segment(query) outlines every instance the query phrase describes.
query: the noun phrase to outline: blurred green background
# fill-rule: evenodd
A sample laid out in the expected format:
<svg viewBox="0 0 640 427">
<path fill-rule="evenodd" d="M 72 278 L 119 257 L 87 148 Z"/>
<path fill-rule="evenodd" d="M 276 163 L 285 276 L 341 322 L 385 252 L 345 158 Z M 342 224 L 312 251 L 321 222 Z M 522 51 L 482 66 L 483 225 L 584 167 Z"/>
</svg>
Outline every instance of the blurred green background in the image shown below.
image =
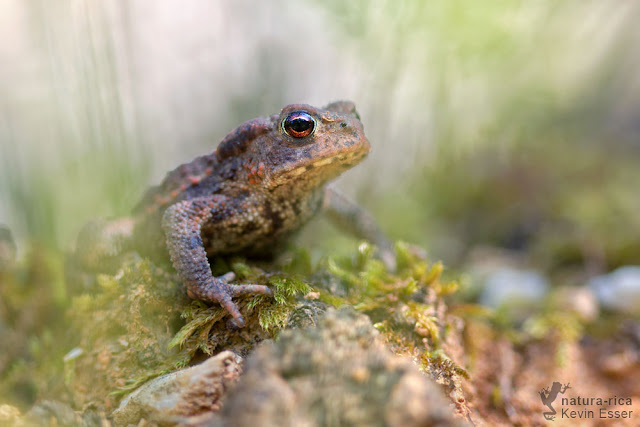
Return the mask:
<svg viewBox="0 0 640 427">
<path fill-rule="evenodd" d="M 426 247 L 432 257 L 455 267 L 466 265 L 477 248 L 488 246 L 518 253 L 533 267 L 552 272 L 580 271 L 579 276 L 599 273 L 623 264 L 640 263 L 640 82 L 640 2 L 554 1 L 301 1 L 199 1 L 117 0 L 104 2 L 4 0 L 0 18 L 0 222 L 9 225 L 23 247 L 29 240 L 53 248 L 70 248 L 79 229 L 90 218 L 126 215 L 149 184 L 158 183 L 169 169 L 211 150 L 228 131 L 249 118 L 272 114 L 288 103 L 299 102 L 322 105 L 337 99 L 355 100 L 374 150 L 367 161 L 345 174 L 337 184 L 372 211 L 389 235 Z M 302 244 L 319 249 L 357 244 L 335 233 L 325 233 L 330 227 L 318 221 L 302 235 Z"/>
</svg>

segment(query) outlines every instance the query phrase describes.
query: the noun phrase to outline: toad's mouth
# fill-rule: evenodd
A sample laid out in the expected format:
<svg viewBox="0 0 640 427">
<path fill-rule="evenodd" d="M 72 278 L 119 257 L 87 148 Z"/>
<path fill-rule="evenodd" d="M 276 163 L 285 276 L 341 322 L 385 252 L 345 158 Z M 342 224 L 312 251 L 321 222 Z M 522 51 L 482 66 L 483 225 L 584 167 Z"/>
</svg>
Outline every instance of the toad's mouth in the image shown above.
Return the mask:
<svg viewBox="0 0 640 427">
<path fill-rule="evenodd" d="M 361 162 L 368 154 L 368 150 L 357 150 L 334 156 L 319 159 L 311 163 L 285 170 L 276 176 L 269 185 L 270 188 L 274 188 L 297 179 L 311 183 L 321 184 L 332 179 Z"/>
</svg>

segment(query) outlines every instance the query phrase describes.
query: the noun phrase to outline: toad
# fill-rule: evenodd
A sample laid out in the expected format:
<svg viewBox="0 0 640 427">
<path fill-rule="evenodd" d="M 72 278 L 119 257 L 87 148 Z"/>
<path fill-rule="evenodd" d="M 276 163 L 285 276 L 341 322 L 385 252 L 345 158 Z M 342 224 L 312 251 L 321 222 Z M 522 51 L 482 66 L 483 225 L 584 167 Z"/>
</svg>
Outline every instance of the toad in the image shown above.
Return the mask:
<svg viewBox="0 0 640 427">
<path fill-rule="evenodd" d="M 241 328 L 245 322 L 233 298 L 245 294 L 273 294 L 268 286 L 253 284 L 232 284 L 233 272 L 219 277 L 213 276 L 208 259 L 218 256 L 241 253 L 246 255 L 270 253 L 321 210 L 327 212 L 334 221 L 357 236 L 371 241 L 379 247 L 384 261 L 389 265 L 394 261 L 391 245 L 369 215 L 327 183 L 363 160 L 371 149 L 353 102 L 338 101 L 321 108 L 303 104 L 287 105 L 279 114 L 247 121 L 224 137 L 214 152 L 200 157 L 169 172 L 161 184 L 149 190 L 135 209 L 133 217 L 109 225 L 111 238 L 117 240 L 121 250 L 132 249 L 153 259 L 168 255 L 191 298 L 218 303 L 231 314 L 230 327 Z M 81 232 L 78 251 L 82 252 L 83 240 Z M 96 251 L 86 250 L 85 257 Z"/>
</svg>

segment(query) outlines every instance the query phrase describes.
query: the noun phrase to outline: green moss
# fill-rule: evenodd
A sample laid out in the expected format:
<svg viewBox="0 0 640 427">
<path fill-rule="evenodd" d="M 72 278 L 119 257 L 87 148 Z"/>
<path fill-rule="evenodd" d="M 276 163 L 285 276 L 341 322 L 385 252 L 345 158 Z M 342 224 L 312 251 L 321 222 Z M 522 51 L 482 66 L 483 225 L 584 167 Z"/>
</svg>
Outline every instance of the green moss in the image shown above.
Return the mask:
<svg viewBox="0 0 640 427">
<path fill-rule="evenodd" d="M 252 267 L 240 261 L 232 263 L 234 272 L 245 280 L 249 280 L 254 283 L 265 284 L 271 287 L 274 293 L 273 299 L 262 295 L 245 297 L 241 297 L 237 301 L 239 308 L 248 321 L 247 328 L 254 329 L 256 321 L 264 333 L 259 337 L 275 336 L 278 330 L 284 328 L 290 315 L 297 306 L 297 298 L 306 294 L 311 290 L 311 286 L 299 277 L 282 273 L 271 275 L 256 267 Z M 209 306 L 199 301 L 193 301 L 185 309 L 180 316 L 187 322 L 173 338 L 168 345 L 169 349 L 177 347 L 186 349 L 190 356 L 194 356 L 198 350 L 209 355 L 213 354 L 220 346 L 222 335 L 228 335 L 227 325 L 222 320 L 229 315 L 217 305 Z"/>
<path fill-rule="evenodd" d="M 350 305 L 371 317 L 384 340 L 398 353 L 419 357 L 427 365 L 433 361 L 439 370 L 447 370 L 449 376 L 456 375 L 463 376 L 463 370 L 447 357 L 441 345 L 449 330 L 449 320 L 443 298 L 457 290 L 457 282 L 441 279 L 444 268 L 441 262 L 430 263 L 419 256 L 420 251 L 400 241 L 396 246 L 398 268 L 396 272 L 389 272 L 382 262 L 375 257 L 376 248 L 367 243 L 361 243 L 351 257 L 326 257 L 314 268 L 306 251 L 294 250 L 290 258 L 279 268 L 281 272 L 273 273 L 240 259 L 232 260 L 230 264 L 237 277 L 243 281 L 271 286 L 274 292 L 274 299 L 259 295 L 239 298 L 237 303 L 247 323 L 244 334 L 251 337 L 242 348 L 246 351 L 256 342 L 262 339 L 276 337 L 281 329 L 286 328 L 293 311 L 307 300 L 318 300 L 335 307 Z M 230 334 L 224 322 L 228 315 L 216 305 L 210 306 L 193 300 L 182 310 L 181 317 L 185 323 L 168 344 L 169 349 L 180 348 L 193 359 L 200 352 L 210 355 L 230 345 L 238 345 L 236 333 Z M 225 266 L 219 265 L 221 273 Z"/>
<path fill-rule="evenodd" d="M 454 375 L 467 379 L 471 378 L 470 377 L 467 371 L 456 364 L 445 354 L 439 350 L 429 352 L 421 357 L 420 360 L 422 366 L 432 377 L 435 381 L 446 381 Z"/>
<path fill-rule="evenodd" d="M 28 408 L 37 400 L 54 395 L 59 396 L 64 395 L 63 356 L 68 351 L 69 335 L 63 313 L 68 302 L 64 288 L 63 257 L 61 253 L 47 248 L 33 246 L 20 263 L 3 266 L 0 270 L 0 403 L 8 403 L 23 410 Z"/>
<path fill-rule="evenodd" d="M 217 305 L 191 300 L 175 275 L 144 260 L 129 257 L 115 275 L 99 275 L 94 278 L 95 285 L 70 300 L 69 305 L 43 309 L 33 292 L 55 292 L 49 282 L 59 269 L 43 273 L 35 256 L 29 267 L 3 277 L 8 286 L 0 289 L 6 306 L 32 307 L 32 315 L 44 315 L 50 327 L 31 332 L 26 330 L 12 364 L 4 368 L 0 390 L 6 395 L 21 389 L 32 403 L 36 398 L 51 397 L 66 400 L 77 408 L 93 402 L 112 410 L 120 398 L 152 378 L 187 366 L 225 349 L 247 355 L 259 341 L 276 337 L 283 328 L 315 322 L 291 322 L 301 307 L 311 307 L 312 319 L 325 303 L 336 307 L 349 305 L 370 317 L 383 340 L 395 353 L 410 356 L 419 362 L 422 369 L 450 389 L 460 389 L 460 379 L 469 377 L 466 370 L 455 362 L 452 355 L 474 357 L 472 342 L 464 347 L 460 335 L 461 317 L 468 328 L 471 322 L 481 322 L 488 333 L 520 343 L 536 340 L 553 339 L 558 361 L 564 362 L 568 348 L 583 336 L 586 326 L 577 316 L 550 303 L 543 311 L 518 324 L 504 315 L 473 304 L 448 305 L 457 295 L 459 282 L 446 279 L 443 263 L 426 261 L 418 248 L 399 241 L 396 246 L 397 271 L 389 271 L 376 256 L 376 248 L 364 242 L 349 256 L 323 258 L 314 267 L 307 252 L 297 248 L 282 264 L 258 264 L 239 258 L 215 261 L 213 268 L 217 275 L 233 270 L 239 282 L 267 285 L 273 289 L 275 297 L 247 296 L 236 299 L 247 324 L 241 332 L 227 329 L 228 314 Z M 44 287 L 31 289 L 23 284 L 42 282 Z M 11 310 L 3 314 L 4 322 L 11 321 Z M 67 309 L 66 319 L 59 317 L 60 310 Z M 71 329 L 60 329 L 56 325 L 65 325 L 65 320 Z M 18 330 L 24 322 L 13 322 Z"/>
<path fill-rule="evenodd" d="M 166 346 L 176 332 L 172 330 L 179 321 L 179 314 L 189 303 L 180 285 L 173 276 L 145 261 L 128 261 L 116 275 L 97 275 L 98 290 L 81 295 L 73 299 L 68 315 L 77 338 L 74 345 L 83 352 L 67 368 L 67 382 L 76 402 L 81 404 L 91 400 L 103 401 L 106 395 L 118 396 L 132 390 L 149 379 L 188 363 L 191 354 L 183 349 L 171 349 Z M 114 405 L 111 400 L 107 399 L 106 405 Z"/>
<path fill-rule="evenodd" d="M 275 304 L 267 302 L 267 298 L 263 296 L 259 296 L 253 299 L 248 306 L 249 310 L 257 310 L 260 326 L 267 331 L 281 329 L 285 327 L 289 316 L 296 306 L 296 297 L 303 296 L 311 290 L 311 286 L 300 278 L 293 276 L 288 277 L 282 276 L 275 276 L 269 279 L 269 283 L 274 291 L 274 296 Z"/>
<path fill-rule="evenodd" d="M 442 262 L 430 263 L 419 255 L 421 250 L 399 241 L 396 245 L 397 272 L 392 272 L 387 270 L 382 262 L 375 257 L 375 248 L 366 243 L 360 244 L 354 256 L 341 258 L 328 258 L 320 264 L 315 276 L 323 279 L 314 283 L 320 300 L 334 306 L 350 305 L 369 316 L 387 344 L 397 353 L 411 356 L 421 360 L 427 370 L 432 363 L 438 364 L 433 369 L 447 370 L 449 376 L 462 375 L 463 370 L 446 356 L 442 343 L 450 329 L 450 318 L 444 297 L 457 291 L 458 285 L 456 281 L 443 280 L 442 276 L 444 269 Z M 441 356 L 433 358 L 436 353 Z M 444 358 L 450 362 L 443 363 Z"/>
<path fill-rule="evenodd" d="M 292 250 L 290 257 L 280 264 L 258 264 L 241 259 L 216 260 L 212 268 L 217 275 L 233 270 L 239 283 L 253 283 L 270 286 L 274 293 L 274 298 L 259 295 L 239 297 L 236 301 L 246 321 L 243 331 L 232 331 L 226 326 L 229 315 L 216 304 L 209 305 L 190 299 L 174 273 L 132 256 L 125 259 L 119 271 L 112 275 L 98 275 L 85 283 L 94 283 L 70 300 L 65 321 L 69 324 L 68 341 L 60 341 L 61 333 L 42 333 L 32 343 L 31 353 L 40 361 L 42 379 L 56 375 L 62 380 L 55 386 L 41 386 L 37 396 L 62 395 L 77 408 L 96 401 L 107 410 L 114 408 L 119 398 L 153 378 L 199 361 L 226 348 L 246 355 L 261 340 L 278 337 L 279 330 L 299 323 L 290 321 L 301 307 L 311 307 L 312 319 L 325 303 L 334 306 L 350 305 L 371 317 L 383 339 L 396 353 L 412 356 L 423 362 L 426 369 L 446 371 L 448 378 L 464 376 L 462 371 L 447 355 L 443 344 L 452 329 L 445 299 L 458 288 L 456 283 L 442 278 L 444 268 L 440 262 L 431 263 L 421 257 L 419 250 L 401 242 L 396 245 L 398 269 L 391 273 L 376 256 L 376 248 L 364 242 L 349 256 L 324 258 L 314 266 L 305 250 Z M 64 342 L 57 360 L 61 361 L 56 369 L 42 362 L 53 343 Z M 3 378 L 15 385 L 17 376 L 11 372 L 27 375 L 33 365 L 16 363 Z"/>
<path fill-rule="evenodd" d="M 187 320 L 187 324 L 183 326 L 167 345 L 169 349 L 176 347 L 185 347 L 189 341 L 192 354 L 199 349 L 210 355 L 211 353 L 208 344 L 208 340 L 209 334 L 213 325 L 224 317 L 225 313 L 220 307 L 207 307 L 202 301 L 195 301 L 182 312 L 181 317 Z M 195 341 L 191 338 L 196 337 Z"/>
</svg>

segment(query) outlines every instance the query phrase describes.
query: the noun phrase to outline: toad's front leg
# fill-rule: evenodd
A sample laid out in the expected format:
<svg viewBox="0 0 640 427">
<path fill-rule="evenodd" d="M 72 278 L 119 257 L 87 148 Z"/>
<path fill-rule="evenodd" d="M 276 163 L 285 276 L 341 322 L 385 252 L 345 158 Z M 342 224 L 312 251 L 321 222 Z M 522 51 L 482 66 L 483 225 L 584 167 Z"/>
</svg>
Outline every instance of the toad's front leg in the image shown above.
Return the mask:
<svg viewBox="0 0 640 427">
<path fill-rule="evenodd" d="M 174 204 L 167 209 L 163 216 L 162 225 L 166 238 L 167 246 L 173 265 L 186 286 L 190 297 L 201 300 L 217 302 L 232 315 L 233 319 L 230 325 L 240 328 L 244 326 L 244 320 L 236 304 L 232 301 L 233 297 L 246 294 L 261 294 L 272 295 L 272 291 L 267 286 L 257 285 L 232 285 L 226 282 L 233 276 L 227 275 L 215 278 L 212 274 L 201 236 L 201 229 L 203 224 L 211 219 L 216 211 L 223 209 L 225 202 L 225 197 L 216 195 L 187 200 Z"/>
<path fill-rule="evenodd" d="M 378 248 L 380 252 L 380 257 L 390 271 L 395 271 L 396 267 L 396 260 L 394 248 L 392 243 L 379 228 L 374 218 L 343 194 L 336 189 L 329 186 L 325 188 L 323 208 L 326 213 L 334 224 L 356 236 L 374 243 Z"/>
</svg>

